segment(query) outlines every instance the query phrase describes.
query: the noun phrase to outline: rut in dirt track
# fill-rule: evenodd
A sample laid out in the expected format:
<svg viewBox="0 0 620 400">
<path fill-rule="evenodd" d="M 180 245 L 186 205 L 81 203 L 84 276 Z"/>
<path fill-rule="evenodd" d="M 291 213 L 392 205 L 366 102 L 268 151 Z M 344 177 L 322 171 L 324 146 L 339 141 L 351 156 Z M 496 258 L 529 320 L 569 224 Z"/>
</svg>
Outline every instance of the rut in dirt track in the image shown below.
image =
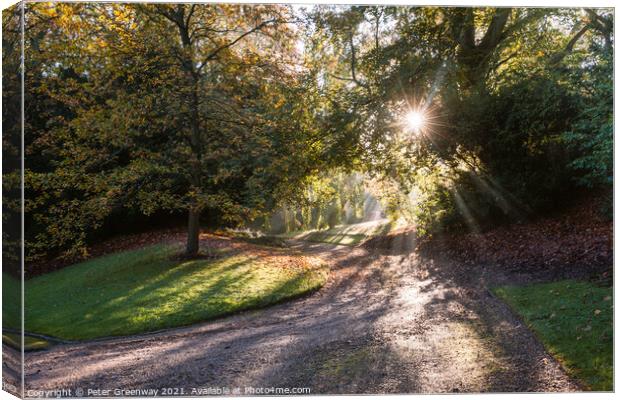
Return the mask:
<svg viewBox="0 0 620 400">
<path fill-rule="evenodd" d="M 298 243 L 295 247 L 321 257 L 332 265 L 332 273 L 326 286 L 312 295 L 291 302 L 198 325 L 159 333 L 97 342 L 58 346 L 46 351 L 26 354 L 26 389 L 80 388 L 84 390 L 93 389 L 182 388 L 185 395 L 197 394 L 193 389 L 222 387 L 239 388 L 244 395 L 247 387 L 307 387 L 314 393 L 418 393 L 504 391 L 572 391 L 580 389 L 547 353 L 529 330 L 500 302 L 488 293 L 482 271 L 473 271 L 465 276 L 453 274 L 450 264 L 417 259 L 415 255 L 389 255 L 371 254 L 362 248 Z"/>
</svg>

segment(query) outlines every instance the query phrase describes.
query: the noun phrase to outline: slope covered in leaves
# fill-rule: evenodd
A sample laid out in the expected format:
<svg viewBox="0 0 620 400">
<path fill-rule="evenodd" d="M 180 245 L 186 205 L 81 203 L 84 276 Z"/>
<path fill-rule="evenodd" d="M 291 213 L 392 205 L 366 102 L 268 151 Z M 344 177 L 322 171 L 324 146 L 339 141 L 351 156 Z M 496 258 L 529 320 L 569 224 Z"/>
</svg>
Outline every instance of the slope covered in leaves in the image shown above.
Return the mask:
<svg viewBox="0 0 620 400">
<path fill-rule="evenodd" d="M 508 270 L 527 272 L 538 272 L 542 270 L 554 270 L 571 269 L 586 275 L 592 272 L 599 272 L 605 277 L 610 277 L 613 263 L 613 223 L 600 215 L 600 200 L 587 198 L 581 200 L 562 212 L 522 224 L 505 225 L 482 233 L 445 233 L 431 238 L 416 239 L 414 229 L 399 231 L 367 241 L 362 245 L 368 249 L 382 250 L 399 249 L 405 251 L 418 250 L 423 256 L 445 257 L 466 265 L 496 265 Z"/>
</svg>

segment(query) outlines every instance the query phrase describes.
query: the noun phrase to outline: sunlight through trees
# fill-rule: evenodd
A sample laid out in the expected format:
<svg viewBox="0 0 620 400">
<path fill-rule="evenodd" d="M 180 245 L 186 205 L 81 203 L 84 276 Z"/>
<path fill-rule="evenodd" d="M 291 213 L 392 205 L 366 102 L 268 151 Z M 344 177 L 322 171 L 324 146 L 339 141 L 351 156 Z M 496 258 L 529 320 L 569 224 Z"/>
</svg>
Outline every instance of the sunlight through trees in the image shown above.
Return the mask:
<svg viewBox="0 0 620 400">
<path fill-rule="evenodd" d="M 340 179 L 355 176 L 391 190 L 373 195 L 385 215 L 406 216 L 425 232 L 448 227 L 470 229 L 502 221 L 516 221 L 547 208 L 578 185 L 607 189 L 611 186 L 613 18 L 608 9 L 479 8 L 367 6 L 315 6 L 206 4 L 28 3 L 25 13 L 27 132 L 26 186 L 27 256 L 30 261 L 58 255 L 83 255 L 89 242 L 110 229 L 110 220 L 129 217 L 148 225 L 149 218 L 185 218 L 188 229 L 186 256 L 198 255 L 200 227 L 256 227 L 260 229 L 287 226 L 286 230 L 329 228 L 359 218 L 365 189 L 354 188 Z M 5 89 L 5 160 L 15 164 L 19 142 L 14 98 L 19 95 L 17 63 L 20 12 L 14 8 L 3 13 Z M 20 182 L 9 167 L 5 172 L 5 193 L 13 193 Z M 6 202 L 7 221 L 15 217 L 15 207 Z M 15 238 L 5 238 L 9 248 Z"/>
</svg>

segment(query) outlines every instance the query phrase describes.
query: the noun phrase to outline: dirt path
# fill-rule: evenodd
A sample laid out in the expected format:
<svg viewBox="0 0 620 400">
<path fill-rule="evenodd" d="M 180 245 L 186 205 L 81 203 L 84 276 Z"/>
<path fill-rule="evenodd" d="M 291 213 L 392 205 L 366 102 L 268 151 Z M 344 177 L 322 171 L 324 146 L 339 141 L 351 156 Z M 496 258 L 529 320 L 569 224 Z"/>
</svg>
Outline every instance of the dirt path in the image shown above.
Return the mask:
<svg viewBox="0 0 620 400">
<path fill-rule="evenodd" d="M 360 248 L 339 247 L 317 244 L 304 244 L 298 246 L 327 260 L 332 264 L 333 272 L 327 285 L 311 296 L 262 310 L 250 312 L 204 324 L 156 334 L 75 345 L 61 345 L 46 351 L 26 354 L 26 389 L 81 389 L 88 396 L 88 389 L 156 389 L 167 388 L 182 388 L 184 395 L 204 395 L 219 388 L 240 389 L 240 394 L 252 394 L 245 389 L 275 387 L 310 388 L 311 393 L 381 393 L 515 391 L 568 391 L 579 390 L 527 329 L 498 301 L 488 294 L 483 271 L 473 271 L 465 277 L 452 273 L 451 266 L 430 260 L 420 261 L 413 255 L 373 255 Z"/>
</svg>

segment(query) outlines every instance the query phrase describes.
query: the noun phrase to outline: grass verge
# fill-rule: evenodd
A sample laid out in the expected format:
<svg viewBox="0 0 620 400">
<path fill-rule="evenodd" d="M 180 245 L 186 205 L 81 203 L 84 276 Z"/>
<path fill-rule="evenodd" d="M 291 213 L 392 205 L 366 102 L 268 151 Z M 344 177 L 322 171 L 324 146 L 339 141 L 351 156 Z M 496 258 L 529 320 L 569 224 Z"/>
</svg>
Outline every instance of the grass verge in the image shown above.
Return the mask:
<svg viewBox="0 0 620 400">
<path fill-rule="evenodd" d="M 297 239 L 313 242 L 319 242 L 340 245 L 355 246 L 368 239 L 375 236 L 387 233 L 392 229 L 392 225 L 388 219 L 381 219 L 383 220 L 372 221 L 361 223 L 346 225 L 340 225 L 328 230 L 321 230 L 304 233 L 296 236 Z"/>
<path fill-rule="evenodd" d="M 330 230 L 328 231 L 321 231 L 313 232 L 303 237 L 303 241 L 304 240 L 312 242 L 317 242 L 341 245 L 355 246 L 367 238 L 367 236 L 363 234 L 359 234 L 341 233 L 334 230 Z"/>
<path fill-rule="evenodd" d="M 21 280 L 14 277 L 3 271 L 2 278 L 2 319 L 3 327 L 11 327 L 16 329 L 21 327 Z"/>
<path fill-rule="evenodd" d="M 548 351 L 555 356 L 569 373 L 584 383 L 589 389 L 599 391 L 613 391 L 613 307 L 611 287 L 601 287 L 589 282 L 568 280 L 553 283 L 537 284 L 522 287 L 510 286 L 493 289 L 494 293 L 508 303 L 514 311 L 520 315 L 542 342 Z"/>
<path fill-rule="evenodd" d="M 156 245 L 141 249 L 117 253 L 81 263 L 26 281 L 25 330 L 71 340 L 91 339 L 99 337 L 134 334 L 190 324 L 248 309 L 262 307 L 318 289 L 325 283 L 328 273 L 327 268 L 315 260 L 274 250 L 252 247 L 241 250 L 222 250 L 217 259 L 175 260 L 172 256 L 180 250 L 172 246 Z M 13 279 L 5 274 L 3 279 Z"/>
<path fill-rule="evenodd" d="M 51 345 L 49 342 L 43 339 L 29 336 L 25 335 L 24 338 L 24 350 L 27 351 L 42 350 L 47 348 Z M 21 336 L 17 334 L 7 333 L 2 333 L 2 340 L 4 343 L 17 350 L 21 350 Z"/>
</svg>

